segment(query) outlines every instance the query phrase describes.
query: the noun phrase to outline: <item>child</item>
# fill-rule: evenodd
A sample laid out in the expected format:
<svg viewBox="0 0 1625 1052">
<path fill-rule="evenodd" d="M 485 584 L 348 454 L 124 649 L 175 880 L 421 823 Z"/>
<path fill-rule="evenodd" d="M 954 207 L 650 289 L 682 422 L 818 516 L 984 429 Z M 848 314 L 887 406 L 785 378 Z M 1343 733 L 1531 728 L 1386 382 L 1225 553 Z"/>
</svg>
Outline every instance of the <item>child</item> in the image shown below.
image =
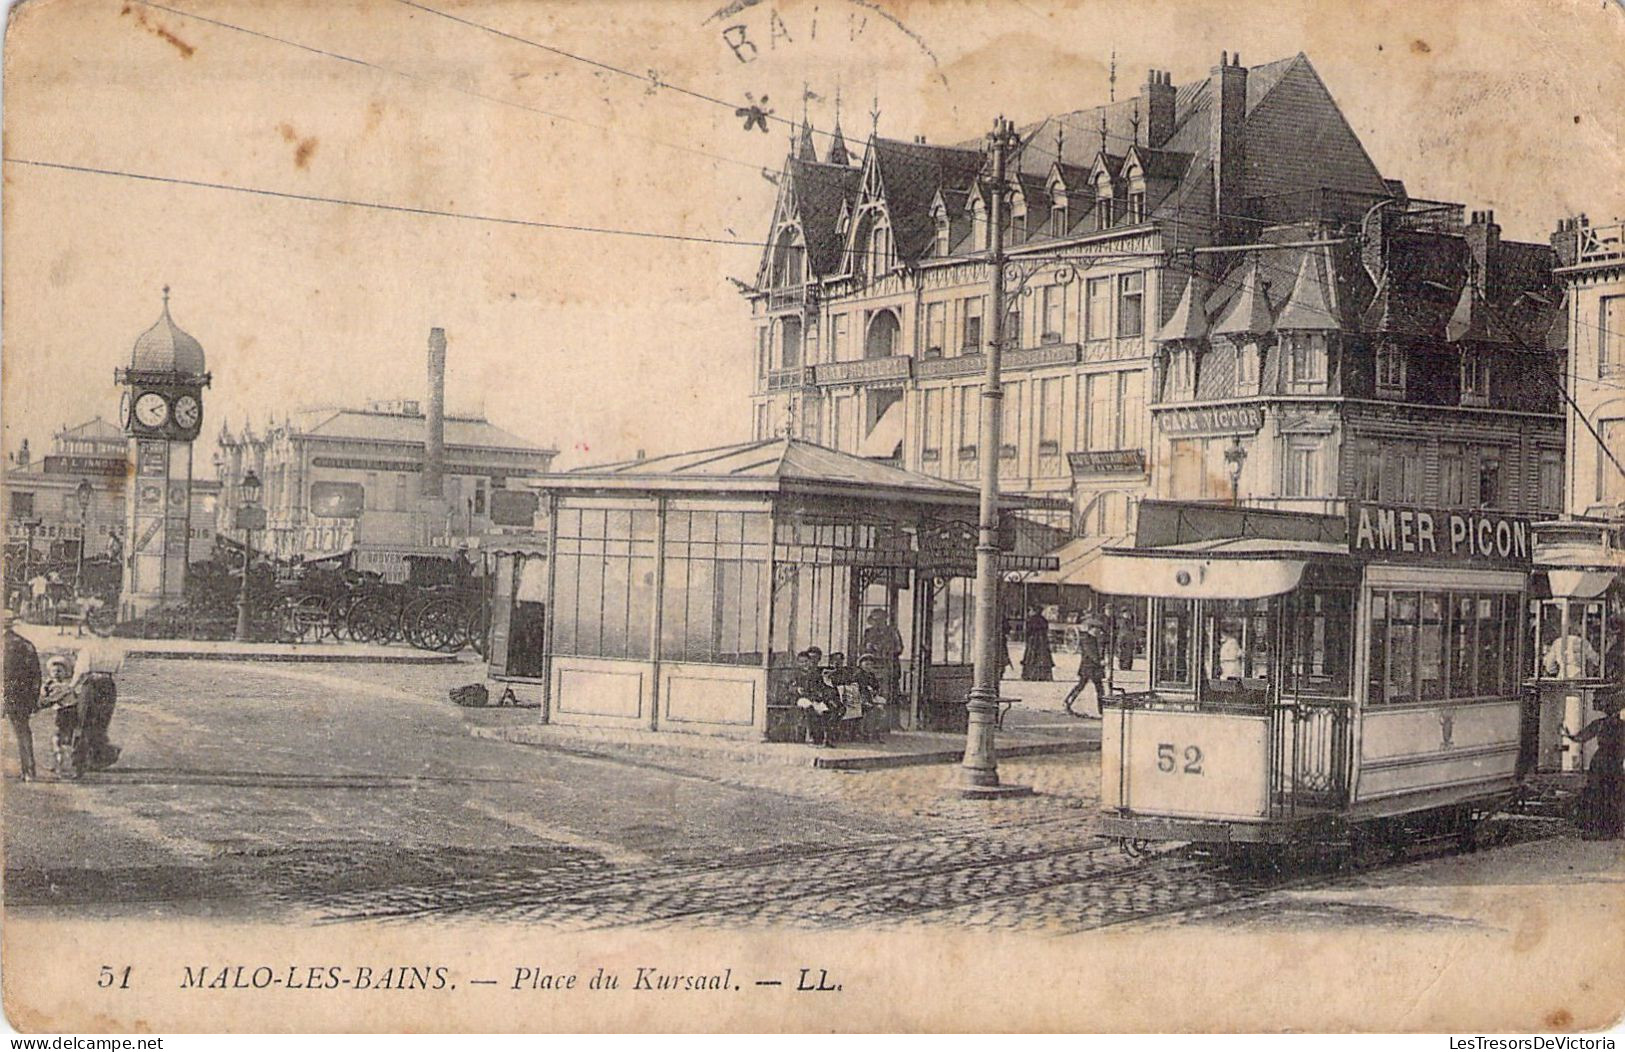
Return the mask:
<svg viewBox="0 0 1625 1052">
<path fill-rule="evenodd" d="M 71 681 L 73 665 L 65 656 L 55 655 L 47 661 L 46 678 L 41 691 L 41 710 L 53 707 L 57 709 L 55 731 L 53 738 L 53 768 L 59 778 L 72 779 L 78 776 L 80 713 L 78 694 Z"/>
</svg>

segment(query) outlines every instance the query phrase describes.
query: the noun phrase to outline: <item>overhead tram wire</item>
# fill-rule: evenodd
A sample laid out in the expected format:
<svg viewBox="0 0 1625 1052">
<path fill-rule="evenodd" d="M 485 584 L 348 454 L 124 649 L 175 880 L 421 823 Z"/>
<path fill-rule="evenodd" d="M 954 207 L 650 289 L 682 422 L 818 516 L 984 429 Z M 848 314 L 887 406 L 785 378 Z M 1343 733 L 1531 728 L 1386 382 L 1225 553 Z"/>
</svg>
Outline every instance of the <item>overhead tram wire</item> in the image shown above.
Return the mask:
<svg viewBox="0 0 1625 1052">
<path fill-rule="evenodd" d="M 265 188 L 136 172 L 125 170 L 7 156 L 2 159 L 8 164 L 246 194 L 278 199 L 359 208 L 392 213 L 463 220 L 564 232 L 628 237 L 679 242 L 762 248 L 768 246 L 768 242 L 720 238 L 624 228 L 615 228 L 498 216 L 276 190 Z"/>
</svg>

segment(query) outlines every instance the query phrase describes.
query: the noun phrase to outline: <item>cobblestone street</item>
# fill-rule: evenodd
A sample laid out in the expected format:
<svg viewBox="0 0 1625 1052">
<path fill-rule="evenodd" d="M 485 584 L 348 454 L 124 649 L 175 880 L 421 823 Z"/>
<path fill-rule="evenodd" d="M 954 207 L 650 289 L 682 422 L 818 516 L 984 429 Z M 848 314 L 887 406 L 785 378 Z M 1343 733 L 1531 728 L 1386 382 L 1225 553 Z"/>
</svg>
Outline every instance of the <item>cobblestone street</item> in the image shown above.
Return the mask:
<svg viewBox="0 0 1625 1052">
<path fill-rule="evenodd" d="M 726 762 L 680 749 L 651 760 L 647 752 L 512 745 L 469 735 L 472 727 L 536 719 L 534 710 L 459 710 L 444 701 L 446 688 L 473 678 L 472 667 L 330 669 L 138 660 L 126 672 L 114 737 L 126 746 L 120 767 L 77 783 L 8 784 L 5 802 L 7 906 L 27 911 L 69 910 L 85 915 L 288 917 L 317 921 L 490 920 L 575 930 L 620 926 L 973 927 L 1056 934 L 1134 923 L 1260 924 L 1271 915 L 1341 923 L 1471 923 L 1444 904 L 1410 909 L 1433 868 L 1470 883 L 1489 860 L 1558 847 L 1578 859 L 1583 880 L 1619 880 L 1618 851 L 1576 841 L 1559 822 L 1511 822 L 1510 845 L 1467 858 L 1431 859 L 1351 875 L 1326 867 L 1261 874 L 1229 869 L 1175 847 L 1132 860 L 1094 832 L 1099 754 L 1077 753 L 1004 761 L 1003 777 L 1036 789 L 1034 797 L 990 803 L 960 801 L 946 791 L 956 773 L 950 764 L 847 773 L 779 763 Z"/>
</svg>

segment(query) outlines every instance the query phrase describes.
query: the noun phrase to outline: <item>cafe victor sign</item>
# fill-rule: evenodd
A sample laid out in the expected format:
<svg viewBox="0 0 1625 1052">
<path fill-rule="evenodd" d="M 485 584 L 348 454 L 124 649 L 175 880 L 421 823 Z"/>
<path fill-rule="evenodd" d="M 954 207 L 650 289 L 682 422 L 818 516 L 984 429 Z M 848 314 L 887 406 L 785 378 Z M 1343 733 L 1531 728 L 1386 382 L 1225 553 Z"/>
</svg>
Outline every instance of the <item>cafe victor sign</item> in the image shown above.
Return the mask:
<svg viewBox="0 0 1625 1052">
<path fill-rule="evenodd" d="M 1461 510 L 1451 511 L 1351 502 L 1348 511 L 1348 544 L 1352 555 L 1412 560 L 1436 558 L 1453 562 L 1508 565 L 1528 565 L 1531 561 L 1531 531 L 1528 519 L 1481 510 Z"/>
</svg>

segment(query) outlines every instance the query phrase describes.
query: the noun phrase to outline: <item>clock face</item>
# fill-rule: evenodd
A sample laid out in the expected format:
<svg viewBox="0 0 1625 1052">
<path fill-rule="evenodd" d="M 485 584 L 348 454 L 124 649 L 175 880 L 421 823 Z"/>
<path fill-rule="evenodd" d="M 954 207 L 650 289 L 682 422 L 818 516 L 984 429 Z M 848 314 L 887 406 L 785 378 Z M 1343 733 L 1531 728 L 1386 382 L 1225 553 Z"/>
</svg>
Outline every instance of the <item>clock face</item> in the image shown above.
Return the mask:
<svg viewBox="0 0 1625 1052">
<path fill-rule="evenodd" d="M 147 392 L 136 399 L 134 406 L 134 414 L 137 421 L 145 427 L 154 428 L 162 426 L 169 417 L 169 405 L 162 395 L 155 392 Z"/>
<path fill-rule="evenodd" d="M 189 429 L 194 427 L 199 423 L 201 407 L 197 399 L 191 395 L 182 395 L 174 402 L 174 418 L 176 425 L 183 429 Z"/>
<path fill-rule="evenodd" d="M 131 409 L 131 392 L 127 389 L 121 394 L 121 399 L 119 413 L 119 421 L 121 426 L 128 427 L 131 421 L 130 411 Z"/>
</svg>

